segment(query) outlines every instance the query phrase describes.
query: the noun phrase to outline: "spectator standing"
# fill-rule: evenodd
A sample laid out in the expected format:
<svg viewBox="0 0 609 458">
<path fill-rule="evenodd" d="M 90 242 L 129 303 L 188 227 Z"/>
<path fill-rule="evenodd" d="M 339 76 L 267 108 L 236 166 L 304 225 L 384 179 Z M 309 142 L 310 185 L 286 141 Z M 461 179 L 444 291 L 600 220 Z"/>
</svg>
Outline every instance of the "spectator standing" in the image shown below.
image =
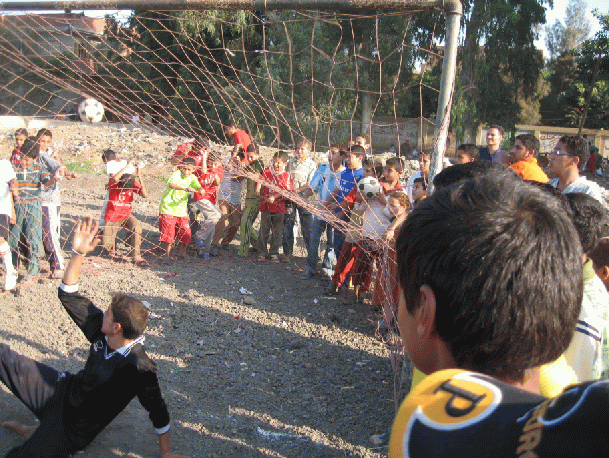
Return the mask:
<svg viewBox="0 0 609 458">
<path fill-rule="evenodd" d="M 248 175 L 246 183 L 246 191 L 244 207 L 241 219 L 240 230 L 241 237 L 239 249 L 237 256 L 238 259 L 246 258 L 250 249 L 250 245 L 254 250 L 259 236 L 253 228 L 254 223 L 259 213 L 260 209 L 261 199 L 260 195 L 256 190 L 258 182 Z M 251 173 L 258 177 L 264 170 L 264 164 L 260 156 L 258 144 L 252 143 L 247 150 L 247 155 L 250 163 L 245 167 L 246 172 Z"/>
<path fill-rule="evenodd" d="M 252 142 L 250 135 L 244 130 L 239 128 L 235 122 L 231 122 L 224 126 L 225 134 L 232 137 L 234 147 L 231 153 L 231 157 L 235 155 L 240 152 L 246 153 L 247 149 Z M 246 165 L 249 163 L 249 159 L 245 155 L 243 161 Z"/>
<path fill-rule="evenodd" d="M 221 213 L 221 218 L 217 223 L 210 253 L 213 256 L 218 256 L 220 248 L 227 251 L 231 242 L 238 232 L 242 214 L 241 205 L 241 199 L 242 183 L 237 174 L 242 165 L 244 153 L 240 152 L 237 155 L 232 157 L 226 167 L 226 170 L 218 192 L 219 206 Z"/>
<path fill-rule="evenodd" d="M 134 192 L 144 198 L 148 197 L 148 192 L 142 178 L 140 168 L 136 166 L 136 175 L 126 173 L 130 166 L 133 167 L 133 162 L 129 162 L 109 180 L 109 196 L 104 218 L 105 222 L 103 233 L 103 246 L 110 253 L 114 253 L 116 237 L 119 230 L 123 227 L 129 234 L 126 240 L 131 249 L 127 256 L 136 264 L 144 261 L 141 255 L 141 238 L 142 230 L 139 222 L 132 213 L 132 205 Z"/>
<path fill-rule="evenodd" d="M 14 202 L 19 200 L 19 196 L 17 188 L 18 185 L 15 172 L 9 160 L 3 159 L 0 162 L 0 253 L 5 269 L 5 278 L 4 291 L 15 289 L 17 277 L 17 272 L 13 264 L 12 256 L 10 246 L 8 242 L 10 233 L 10 225 L 16 223 Z"/>
<path fill-rule="evenodd" d="M 406 187 L 406 191 L 412 201 L 415 202 L 412 194 L 415 179 L 419 178 L 423 178 L 426 184 L 428 183 L 430 170 L 431 158 L 431 153 L 426 151 L 421 151 L 419 155 L 419 165 L 420 171 L 410 176 L 407 183 Z"/>
<path fill-rule="evenodd" d="M 286 210 L 285 199 L 276 189 L 272 189 L 268 186 L 259 182 L 255 191 L 261 195 L 261 203 L 260 207 L 261 219 L 260 230 L 257 245 L 258 252 L 267 259 L 279 259 L 278 253 L 283 231 L 283 221 Z M 266 168 L 261 177 L 266 182 L 282 190 L 293 192 L 294 188 L 289 174 L 285 169 L 289 157 L 287 152 L 283 151 L 278 151 L 273 157 L 272 167 Z M 270 232 L 270 248 L 266 246 L 268 241 Z"/>
<path fill-rule="evenodd" d="M 28 247 L 28 272 L 23 283 L 33 283 L 35 275 L 39 274 L 39 258 L 42 240 L 42 208 L 41 203 L 42 187 L 51 186 L 55 183 L 55 178 L 51 176 L 44 166 L 36 162 L 39 155 L 39 146 L 37 142 L 28 138 L 21 147 L 21 160 L 19 166 L 13 166 L 18 184 L 19 194 L 19 201 L 15 203 L 15 217 L 16 221 L 11 230 L 9 241 L 11 248 L 18 254 L 19 244 L 23 235 Z"/>
<path fill-rule="evenodd" d="M 186 248 L 191 239 L 191 232 L 188 215 L 188 200 L 189 194 L 198 191 L 201 187 L 199 182 L 194 173 L 196 167 L 195 159 L 191 158 L 183 158 L 180 163 L 177 170 L 172 174 L 167 183 L 167 187 L 161 199 L 159 210 L 159 221 L 160 243 L 162 243 L 165 253 L 165 258 L 164 263 L 169 264 L 171 259 L 171 249 L 175 239 L 177 239 L 180 245 L 178 255 L 178 259 L 185 259 Z"/>
<path fill-rule="evenodd" d="M 586 179 L 580 172 L 587 162 L 589 154 L 589 150 L 588 145 L 582 137 L 566 135 L 560 138 L 560 139 L 551 153 L 549 159 L 549 171 L 557 177 L 547 183 L 565 193 L 575 193 L 579 192 L 587 194 L 593 197 L 604 205 L 604 199 L 600 187 L 595 183 Z"/>
<path fill-rule="evenodd" d="M 339 144 L 333 144 L 330 148 L 328 154 L 328 163 L 320 165 L 315 172 L 303 197 L 308 198 L 315 193 L 317 193 L 318 201 L 318 207 L 321 211 L 324 203 L 337 186 L 340 175 L 345 169 L 343 162 L 347 153 L 343 145 Z M 322 272 L 331 277 L 333 273 L 333 266 L 336 255 L 333 244 L 333 228 L 323 217 L 323 215 L 315 215 L 312 224 L 312 230 L 308 249 L 307 264 L 305 268 L 305 279 L 313 278 L 317 270 L 320 242 L 322 234 L 326 231 L 326 247 L 322 264 Z"/>
<path fill-rule="evenodd" d="M 461 144 L 457 149 L 456 155 L 455 157 L 454 164 L 462 164 L 475 161 L 479 159 L 479 149 L 476 145 L 472 144 Z"/>
<path fill-rule="evenodd" d="M 218 188 L 224 175 L 224 170 L 218 157 L 213 154 L 209 154 L 208 151 L 204 151 L 200 168 L 193 173 L 197 178 L 201 187 L 200 190 L 193 194 L 189 208 L 192 213 L 197 213 L 194 219 L 196 224 L 191 225 L 191 232 L 195 232 L 195 237 L 203 243 L 203 246 L 198 248 L 199 255 L 212 252 L 212 240 L 215 234 L 217 224 L 223 215 L 217 206 L 217 200 Z"/>
<path fill-rule="evenodd" d="M 295 191 L 300 197 L 304 196 L 309 188 L 309 184 L 317 167 L 316 163 L 309 157 L 312 146 L 311 142 L 305 138 L 301 138 L 297 144 L 294 156 L 288 162 L 286 170 L 290 175 Z M 303 239 L 308 252 L 310 240 L 310 235 L 313 218 L 311 213 L 303 207 L 294 203 L 287 203 L 283 229 L 283 245 L 284 259 L 287 260 L 291 259 L 293 255 L 294 239 L 294 230 L 296 215 L 298 212 Z"/>
<path fill-rule="evenodd" d="M 517 173 L 523 180 L 534 181 L 545 183 L 548 181 L 548 177 L 538 164 L 536 159 L 540 146 L 539 140 L 533 134 L 522 134 L 517 136 L 513 147 L 508 154 L 509 167 Z"/>
<path fill-rule="evenodd" d="M 14 165 L 19 165 L 20 161 L 20 149 L 24 142 L 29 136 L 28 132 L 25 128 L 21 128 L 16 130 L 15 135 L 15 143 L 16 141 L 15 147 L 11 154 L 10 162 Z"/>
<path fill-rule="evenodd" d="M 504 135 L 504 129 L 500 126 L 495 124 L 488 127 L 486 137 L 487 146 L 479 148 L 479 159 L 494 162 L 508 164 L 506 153 L 500 146 Z"/>
</svg>

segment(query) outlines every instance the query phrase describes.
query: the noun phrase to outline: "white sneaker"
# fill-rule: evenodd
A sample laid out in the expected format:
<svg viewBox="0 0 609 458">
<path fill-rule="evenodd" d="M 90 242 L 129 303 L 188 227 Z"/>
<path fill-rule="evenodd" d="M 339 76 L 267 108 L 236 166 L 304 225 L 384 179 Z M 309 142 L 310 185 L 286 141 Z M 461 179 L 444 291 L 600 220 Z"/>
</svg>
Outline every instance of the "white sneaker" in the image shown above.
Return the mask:
<svg viewBox="0 0 609 458">
<path fill-rule="evenodd" d="M 5 282 L 4 291 L 9 291 L 13 290 L 16 286 L 17 280 L 17 273 L 9 273 L 6 275 Z"/>
</svg>

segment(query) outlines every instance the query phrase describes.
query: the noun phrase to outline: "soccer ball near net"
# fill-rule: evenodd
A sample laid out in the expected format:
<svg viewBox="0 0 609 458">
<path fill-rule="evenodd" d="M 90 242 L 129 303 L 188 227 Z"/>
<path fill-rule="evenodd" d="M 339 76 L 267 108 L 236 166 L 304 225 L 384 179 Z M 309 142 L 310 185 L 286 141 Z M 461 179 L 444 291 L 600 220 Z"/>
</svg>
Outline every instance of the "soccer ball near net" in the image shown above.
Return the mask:
<svg viewBox="0 0 609 458">
<path fill-rule="evenodd" d="M 92 98 L 88 98 L 81 102 L 78 109 L 78 113 L 80 118 L 83 122 L 95 123 L 101 121 L 104 115 L 104 108 L 102 104 L 98 101 Z"/>
<path fill-rule="evenodd" d="M 373 177 L 365 177 L 360 181 L 358 185 L 360 190 L 367 199 L 374 197 L 377 193 L 381 191 L 381 186 L 377 179 Z"/>
</svg>

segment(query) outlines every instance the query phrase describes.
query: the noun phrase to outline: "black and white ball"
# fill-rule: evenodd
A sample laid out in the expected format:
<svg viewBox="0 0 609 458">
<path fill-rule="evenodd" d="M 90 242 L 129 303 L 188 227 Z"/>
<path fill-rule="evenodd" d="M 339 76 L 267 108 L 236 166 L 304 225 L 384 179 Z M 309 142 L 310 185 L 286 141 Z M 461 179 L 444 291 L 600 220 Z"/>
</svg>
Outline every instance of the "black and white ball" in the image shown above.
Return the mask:
<svg viewBox="0 0 609 458">
<path fill-rule="evenodd" d="M 88 98 L 81 102 L 78 108 L 78 112 L 80 119 L 84 122 L 95 123 L 99 122 L 103 119 L 104 113 L 104 108 L 102 104 L 98 101 L 92 98 Z"/>
<path fill-rule="evenodd" d="M 373 177 L 366 177 L 361 180 L 358 184 L 359 189 L 367 199 L 371 198 L 381 191 L 381 186 L 377 179 Z"/>
</svg>

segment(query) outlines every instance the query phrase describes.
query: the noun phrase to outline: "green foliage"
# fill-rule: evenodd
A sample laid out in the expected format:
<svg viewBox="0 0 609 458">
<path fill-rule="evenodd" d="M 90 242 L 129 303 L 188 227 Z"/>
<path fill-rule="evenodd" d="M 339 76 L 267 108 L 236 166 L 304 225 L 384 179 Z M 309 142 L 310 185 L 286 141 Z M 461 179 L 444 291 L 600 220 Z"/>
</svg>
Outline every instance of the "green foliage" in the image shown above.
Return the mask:
<svg viewBox="0 0 609 458">
<path fill-rule="evenodd" d="M 553 25 L 546 27 L 546 45 L 552 60 L 563 54 L 579 49 L 583 41 L 587 39 L 590 33 L 590 24 L 586 16 L 587 3 L 583 0 L 570 0 L 566 10 L 564 26 L 561 21 L 557 19 Z"/>
<path fill-rule="evenodd" d="M 538 98 L 536 91 L 539 85 L 543 67 L 542 54 L 534 47 L 534 42 L 537 37 L 537 25 L 545 23 L 545 10 L 546 0 L 463 0 L 465 14 L 463 19 L 465 30 L 465 42 L 462 57 L 462 67 L 458 75 L 452 118 L 453 129 L 459 134 L 464 135 L 481 124 L 498 123 L 509 129 L 524 117 L 531 120 L 535 113 L 522 113 L 522 105 Z"/>
<path fill-rule="evenodd" d="M 609 53 L 609 15 L 603 15 L 596 13 L 602 28 L 593 38 L 582 43 L 577 52 L 572 51 L 564 53 L 554 60 L 550 62 L 548 80 L 551 85 L 551 92 L 542 102 L 543 122 L 548 125 L 569 125 L 575 127 L 579 127 L 584 111 L 587 98 L 591 90 L 590 104 L 586 118 L 585 127 L 590 128 L 606 128 L 609 122 Z"/>
<path fill-rule="evenodd" d="M 66 169 L 71 172 L 80 173 L 85 173 L 89 174 L 97 172 L 96 171 L 91 161 L 86 160 L 84 161 L 75 161 L 65 164 Z"/>
</svg>

